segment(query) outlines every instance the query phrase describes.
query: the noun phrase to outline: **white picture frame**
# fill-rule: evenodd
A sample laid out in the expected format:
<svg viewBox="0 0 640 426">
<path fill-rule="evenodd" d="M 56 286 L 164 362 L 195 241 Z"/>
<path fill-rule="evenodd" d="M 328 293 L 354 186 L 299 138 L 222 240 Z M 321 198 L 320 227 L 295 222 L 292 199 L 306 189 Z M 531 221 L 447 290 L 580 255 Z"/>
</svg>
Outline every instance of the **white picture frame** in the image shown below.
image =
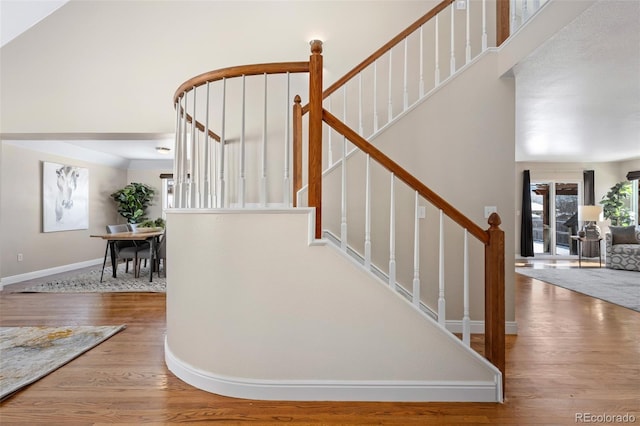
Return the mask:
<svg viewBox="0 0 640 426">
<path fill-rule="evenodd" d="M 52 232 L 89 229 L 89 172 L 87 168 L 50 162 L 43 162 L 42 177 L 43 221 L 43 232 Z"/>
</svg>

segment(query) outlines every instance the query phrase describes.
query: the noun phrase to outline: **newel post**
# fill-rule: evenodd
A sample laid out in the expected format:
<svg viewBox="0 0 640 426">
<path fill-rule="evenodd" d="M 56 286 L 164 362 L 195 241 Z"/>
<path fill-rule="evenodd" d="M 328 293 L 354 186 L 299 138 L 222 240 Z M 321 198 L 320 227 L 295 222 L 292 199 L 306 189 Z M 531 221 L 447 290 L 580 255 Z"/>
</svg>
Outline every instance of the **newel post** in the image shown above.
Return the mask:
<svg viewBox="0 0 640 426">
<path fill-rule="evenodd" d="M 323 78 L 322 73 L 323 69 L 322 42 L 319 40 L 314 40 L 310 42 L 311 48 L 311 53 L 309 67 L 309 129 L 308 172 L 308 205 L 315 208 L 315 238 L 322 238 L 321 210 L 322 190 L 322 92 Z"/>
<path fill-rule="evenodd" d="M 502 373 L 502 384 L 504 393 L 505 377 L 505 255 L 504 231 L 500 228 L 501 220 L 499 215 L 495 212 L 490 215 L 488 222 L 490 228 L 486 231 L 489 237 L 489 241 L 485 248 L 485 357 L 497 367 Z"/>
<path fill-rule="evenodd" d="M 496 47 L 499 47 L 510 35 L 510 0 L 496 0 Z"/>
<path fill-rule="evenodd" d="M 302 186 L 302 112 L 301 99 L 299 95 L 296 95 L 294 99 L 293 114 L 293 155 L 293 206 L 297 208 L 297 195 Z"/>
</svg>

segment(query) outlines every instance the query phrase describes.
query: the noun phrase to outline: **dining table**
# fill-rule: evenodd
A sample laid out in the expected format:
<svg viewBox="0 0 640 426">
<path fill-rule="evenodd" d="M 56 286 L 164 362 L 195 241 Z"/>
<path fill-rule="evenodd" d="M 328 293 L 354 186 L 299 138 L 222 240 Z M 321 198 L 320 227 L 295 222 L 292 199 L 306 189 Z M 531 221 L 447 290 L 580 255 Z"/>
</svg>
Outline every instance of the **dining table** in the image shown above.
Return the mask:
<svg viewBox="0 0 640 426">
<path fill-rule="evenodd" d="M 113 278 L 118 278 L 116 273 L 117 267 L 116 263 L 117 261 L 114 248 L 115 241 L 150 241 L 150 256 L 149 281 L 152 282 L 157 242 L 159 237 L 163 235 L 165 231 L 164 230 L 122 232 L 114 233 L 94 234 L 89 236 L 95 238 L 100 238 L 107 241 L 100 280 L 102 283 L 105 265 L 107 260 L 107 255 L 110 251 L 111 256 L 112 270 L 112 274 Z"/>
</svg>

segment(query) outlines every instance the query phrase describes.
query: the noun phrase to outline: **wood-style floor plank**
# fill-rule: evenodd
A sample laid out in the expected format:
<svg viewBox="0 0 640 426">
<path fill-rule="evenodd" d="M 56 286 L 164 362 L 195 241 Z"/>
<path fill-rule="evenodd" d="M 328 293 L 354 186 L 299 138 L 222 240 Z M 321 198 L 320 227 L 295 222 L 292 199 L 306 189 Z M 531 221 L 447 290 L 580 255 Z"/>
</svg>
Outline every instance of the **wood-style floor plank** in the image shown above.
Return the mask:
<svg viewBox="0 0 640 426">
<path fill-rule="evenodd" d="M 9 286 L 0 293 L 0 326 L 6 326 L 127 324 L 127 328 L 65 366 L 15 394 L 0 405 L 0 421 L 2 425 L 21 424 L 133 424 L 211 423 L 238 424 L 248 422 L 263 425 L 287 423 L 296 424 L 381 424 L 400 425 L 421 424 L 576 425 L 576 413 L 633 415 L 640 422 L 640 313 L 522 276 L 517 275 L 516 292 L 516 313 L 520 334 L 507 337 L 507 357 L 506 400 L 504 404 L 482 403 L 399 403 L 254 401 L 223 397 L 196 389 L 174 377 L 164 364 L 165 294 L 24 294 L 8 293 L 15 287 Z M 482 337 L 473 335 L 473 347 L 482 348 Z"/>
</svg>

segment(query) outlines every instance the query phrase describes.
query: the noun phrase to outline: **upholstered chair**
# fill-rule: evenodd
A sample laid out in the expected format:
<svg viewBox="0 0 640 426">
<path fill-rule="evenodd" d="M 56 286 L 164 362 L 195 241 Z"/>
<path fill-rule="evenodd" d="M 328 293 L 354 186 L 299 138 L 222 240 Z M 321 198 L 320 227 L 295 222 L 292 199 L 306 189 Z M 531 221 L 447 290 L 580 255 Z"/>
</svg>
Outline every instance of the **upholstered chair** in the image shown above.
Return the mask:
<svg viewBox="0 0 640 426">
<path fill-rule="evenodd" d="M 611 226 L 608 233 L 605 236 L 606 258 L 605 263 L 607 268 L 634 271 L 640 271 L 640 229 L 633 226 L 621 227 Z"/>
</svg>

